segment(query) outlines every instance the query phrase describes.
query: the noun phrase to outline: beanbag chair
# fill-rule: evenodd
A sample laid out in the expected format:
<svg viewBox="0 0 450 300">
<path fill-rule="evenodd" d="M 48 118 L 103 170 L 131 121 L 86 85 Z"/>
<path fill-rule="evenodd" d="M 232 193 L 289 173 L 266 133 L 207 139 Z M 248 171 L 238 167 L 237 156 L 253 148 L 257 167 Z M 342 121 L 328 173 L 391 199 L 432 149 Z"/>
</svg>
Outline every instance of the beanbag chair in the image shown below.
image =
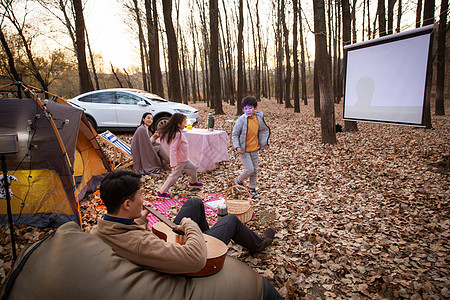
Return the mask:
<svg viewBox="0 0 450 300">
<path fill-rule="evenodd" d="M 228 299 L 256 299 L 261 300 L 263 296 L 263 278 L 248 266 L 237 259 L 227 256 L 222 271 L 207 277 L 188 277 L 180 275 L 172 275 L 156 272 L 137 265 L 118 255 L 105 243 L 99 238 L 91 234 L 81 231 L 78 225 L 74 222 L 68 222 L 59 227 L 54 234 L 50 236 L 39 244 L 33 244 L 21 252 L 13 268 L 1 290 L 2 299 L 63 299 L 67 300 L 92 299 L 119 299 L 123 300 L 150 299 Z"/>
</svg>

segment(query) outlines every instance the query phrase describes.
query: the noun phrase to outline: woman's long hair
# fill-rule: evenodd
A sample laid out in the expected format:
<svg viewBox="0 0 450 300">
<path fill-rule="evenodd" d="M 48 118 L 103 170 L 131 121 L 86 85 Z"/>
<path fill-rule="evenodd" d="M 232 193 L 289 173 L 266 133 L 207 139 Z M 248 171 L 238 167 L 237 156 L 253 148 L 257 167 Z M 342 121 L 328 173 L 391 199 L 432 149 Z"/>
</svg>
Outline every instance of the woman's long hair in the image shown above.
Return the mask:
<svg viewBox="0 0 450 300">
<path fill-rule="evenodd" d="M 170 145 L 171 141 L 175 138 L 176 133 L 181 131 L 180 130 L 179 125 L 183 122 L 186 117 L 185 115 L 179 113 L 175 113 L 163 127 L 158 130 L 160 133 L 160 138 L 161 140 L 165 139 L 168 145 L 169 143 Z"/>
<path fill-rule="evenodd" d="M 153 117 L 152 113 L 148 112 L 146 112 L 142 115 L 140 124 L 136 127 L 138 127 L 144 124 L 144 117 L 145 119 L 147 115 L 152 115 L 152 117 Z M 151 128 L 151 125 L 150 127 L 149 125 L 148 130 L 152 135 L 153 133 L 153 132 Z"/>
</svg>

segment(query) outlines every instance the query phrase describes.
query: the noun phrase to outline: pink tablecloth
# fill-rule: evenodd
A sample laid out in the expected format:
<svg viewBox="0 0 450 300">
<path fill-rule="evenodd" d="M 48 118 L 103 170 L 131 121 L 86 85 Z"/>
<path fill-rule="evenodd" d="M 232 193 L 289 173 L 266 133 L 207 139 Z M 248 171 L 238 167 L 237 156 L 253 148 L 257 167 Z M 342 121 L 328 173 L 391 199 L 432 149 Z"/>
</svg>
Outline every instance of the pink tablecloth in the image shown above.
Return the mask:
<svg viewBox="0 0 450 300">
<path fill-rule="evenodd" d="M 188 140 L 190 159 L 198 168 L 198 172 L 203 172 L 210 171 L 215 169 L 215 164 L 224 161 L 228 161 L 229 159 L 227 148 L 229 140 L 227 133 L 224 131 L 219 130 L 209 131 L 206 129 L 197 129 L 193 129 L 184 131 Z M 163 146 L 169 155 L 169 149 L 167 149 L 165 144 Z"/>
</svg>

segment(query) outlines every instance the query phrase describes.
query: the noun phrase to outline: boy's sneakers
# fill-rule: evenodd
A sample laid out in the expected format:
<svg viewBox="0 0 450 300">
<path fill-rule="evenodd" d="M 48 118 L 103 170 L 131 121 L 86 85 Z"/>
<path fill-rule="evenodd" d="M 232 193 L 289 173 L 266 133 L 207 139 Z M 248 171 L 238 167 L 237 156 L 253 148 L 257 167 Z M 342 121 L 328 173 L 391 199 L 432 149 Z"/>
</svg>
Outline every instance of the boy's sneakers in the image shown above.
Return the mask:
<svg viewBox="0 0 450 300">
<path fill-rule="evenodd" d="M 239 187 L 235 187 L 234 189 L 236 193 L 241 194 L 245 191 L 243 189 Z M 236 178 L 235 183 L 236 185 L 243 186 L 243 182 L 242 182 L 237 179 Z"/>
<path fill-rule="evenodd" d="M 162 193 L 158 191 L 157 194 L 158 197 L 163 198 L 170 198 L 170 194 L 168 193 Z"/>
<path fill-rule="evenodd" d="M 251 194 L 252 198 L 256 199 L 260 197 L 260 196 L 256 190 L 255 188 L 249 188 L 249 193 Z"/>
<path fill-rule="evenodd" d="M 259 236 L 262 240 L 260 245 L 258 248 L 251 252 L 253 254 L 262 252 L 265 248 L 269 246 L 273 241 L 275 233 L 275 229 L 271 227 L 269 227 L 261 234 L 259 234 Z"/>
<path fill-rule="evenodd" d="M 195 182 L 197 183 L 190 183 L 188 184 L 189 188 L 194 189 L 198 189 L 202 187 L 203 185 L 203 183 L 199 182 Z"/>
</svg>

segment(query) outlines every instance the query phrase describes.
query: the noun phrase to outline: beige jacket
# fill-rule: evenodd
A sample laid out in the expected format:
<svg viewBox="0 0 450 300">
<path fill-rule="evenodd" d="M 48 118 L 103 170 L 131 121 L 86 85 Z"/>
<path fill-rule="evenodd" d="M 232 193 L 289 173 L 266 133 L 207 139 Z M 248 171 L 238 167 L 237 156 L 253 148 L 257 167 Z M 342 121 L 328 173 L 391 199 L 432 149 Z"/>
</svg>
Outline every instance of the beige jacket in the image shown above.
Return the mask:
<svg viewBox="0 0 450 300">
<path fill-rule="evenodd" d="M 178 274 L 195 273 L 201 270 L 206 264 L 207 252 L 206 245 L 201 231 L 196 223 L 190 219 L 183 222 L 182 229 L 185 233 L 186 241 L 184 245 L 173 243 L 168 243 L 156 236 L 151 230 L 148 225 L 148 221 L 144 216 L 134 221 L 139 225 L 126 225 L 111 221 L 99 220 L 97 226 L 93 228 L 91 232 L 99 237 L 121 256 L 136 264 L 161 272 L 172 274 Z"/>
<path fill-rule="evenodd" d="M 263 279 L 247 265 L 227 255 L 222 271 L 211 276 L 194 278 L 177 275 L 162 274 L 139 266 L 120 256 L 98 237 L 81 231 L 78 225 L 74 222 L 69 222 L 59 227 L 54 235 L 43 242 L 30 256 L 16 280 L 9 295 L 9 300 L 21 299 L 72 300 L 99 300 L 103 299 L 138 300 L 156 299 L 160 300 L 189 299 L 203 299 L 226 300 L 232 299 L 255 300 L 261 300 L 263 295 Z M 13 270 L 16 270 L 32 247 L 20 251 Z M 5 282 L 0 293 L 1 297 L 7 284 Z"/>
</svg>

